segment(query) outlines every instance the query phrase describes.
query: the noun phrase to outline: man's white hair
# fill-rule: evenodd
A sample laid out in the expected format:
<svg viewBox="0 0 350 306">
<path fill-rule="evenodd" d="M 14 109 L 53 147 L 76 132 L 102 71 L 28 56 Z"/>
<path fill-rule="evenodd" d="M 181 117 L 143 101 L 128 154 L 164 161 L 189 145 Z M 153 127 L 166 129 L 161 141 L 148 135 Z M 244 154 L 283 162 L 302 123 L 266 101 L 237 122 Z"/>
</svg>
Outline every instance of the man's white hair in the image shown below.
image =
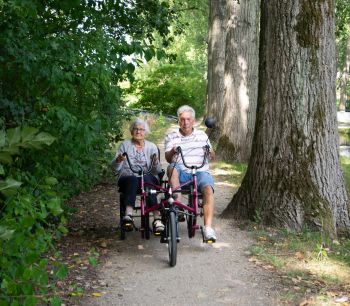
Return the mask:
<svg viewBox="0 0 350 306">
<path fill-rule="evenodd" d="M 184 106 L 179 107 L 177 111 L 177 113 L 178 119 L 183 112 L 188 112 L 192 113 L 193 118 L 195 119 L 195 111 L 192 107 L 187 105 L 182 105 Z"/>
</svg>

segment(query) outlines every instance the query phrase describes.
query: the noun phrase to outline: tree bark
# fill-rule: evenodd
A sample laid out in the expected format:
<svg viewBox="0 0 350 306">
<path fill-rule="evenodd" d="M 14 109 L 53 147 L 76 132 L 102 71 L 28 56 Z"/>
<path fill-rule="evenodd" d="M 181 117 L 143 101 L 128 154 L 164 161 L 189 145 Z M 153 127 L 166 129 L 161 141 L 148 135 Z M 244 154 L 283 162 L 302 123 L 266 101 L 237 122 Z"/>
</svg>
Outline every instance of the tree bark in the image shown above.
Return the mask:
<svg viewBox="0 0 350 306">
<path fill-rule="evenodd" d="M 349 84 L 350 64 L 350 34 L 347 40 L 344 67 L 341 73 L 340 84 L 340 91 L 339 93 L 340 97 L 339 110 L 345 110 L 346 100 L 350 100 L 350 91 L 348 91 Z"/>
<path fill-rule="evenodd" d="M 339 160 L 338 147 L 339 142 L 337 130 L 335 92 L 336 77 L 334 21 L 334 1 L 326 0 L 315 1 L 301 0 L 278 1 L 262 0 L 258 101 L 256 124 L 251 158 L 241 186 L 222 216 L 233 216 L 252 219 L 257 218 L 265 224 L 285 227 L 291 230 L 300 231 L 304 226 L 315 227 L 325 232 L 331 237 L 335 237 L 337 232 L 349 233 L 350 225 L 349 213 L 350 207 Z"/>
<path fill-rule="evenodd" d="M 209 28 L 208 51 L 208 68 L 207 83 L 208 81 L 207 90 L 206 113 L 206 117 L 215 117 L 219 123 L 220 122 L 223 110 L 224 86 L 225 49 L 225 40 L 226 32 L 225 28 L 226 24 L 226 15 L 225 6 L 226 0 L 210 0 L 209 7 L 210 10 L 209 15 Z"/>
<path fill-rule="evenodd" d="M 220 127 L 220 137 L 217 152 L 220 157 L 226 160 L 248 161 L 250 155 L 255 123 L 258 85 L 258 65 L 259 31 L 259 0 L 250 1 L 245 0 L 241 1 L 227 1 L 226 7 L 229 18 L 227 25 L 226 47 L 225 60 L 225 82 L 224 109 Z"/>
</svg>

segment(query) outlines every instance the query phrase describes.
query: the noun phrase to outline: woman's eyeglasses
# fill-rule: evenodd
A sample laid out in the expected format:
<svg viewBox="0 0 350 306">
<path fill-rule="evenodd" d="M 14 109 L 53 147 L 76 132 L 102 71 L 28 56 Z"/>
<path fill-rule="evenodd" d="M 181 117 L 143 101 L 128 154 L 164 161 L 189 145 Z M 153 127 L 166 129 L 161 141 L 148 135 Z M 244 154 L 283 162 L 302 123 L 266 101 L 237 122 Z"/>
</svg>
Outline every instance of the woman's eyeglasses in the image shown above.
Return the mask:
<svg viewBox="0 0 350 306">
<path fill-rule="evenodd" d="M 138 132 L 138 131 L 141 132 L 145 132 L 145 129 L 143 128 L 133 128 L 133 131 Z"/>
</svg>

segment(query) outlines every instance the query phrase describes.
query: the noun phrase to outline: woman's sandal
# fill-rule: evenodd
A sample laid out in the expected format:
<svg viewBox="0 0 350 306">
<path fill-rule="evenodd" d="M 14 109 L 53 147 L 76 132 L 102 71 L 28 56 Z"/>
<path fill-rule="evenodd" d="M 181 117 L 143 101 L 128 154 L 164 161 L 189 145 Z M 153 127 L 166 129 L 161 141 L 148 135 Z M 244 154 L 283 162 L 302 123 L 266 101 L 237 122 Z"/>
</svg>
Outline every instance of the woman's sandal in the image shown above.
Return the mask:
<svg viewBox="0 0 350 306">
<path fill-rule="evenodd" d="M 134 228 L 134 220 L 132 216 L 133 215 L 126 215 L 125 217 L 124 215 L 122 222 L 122 226 L 124 231 L 129 232 L 133 230 Z"/>
<path fill-rule="evenodd" d="M 153 231 L 154 235 L 158 236 L 163 232 L 165 227 L 164 226 L 164 225 L 160 219 L 155 219 L 153 222 Z"/>
</svg>

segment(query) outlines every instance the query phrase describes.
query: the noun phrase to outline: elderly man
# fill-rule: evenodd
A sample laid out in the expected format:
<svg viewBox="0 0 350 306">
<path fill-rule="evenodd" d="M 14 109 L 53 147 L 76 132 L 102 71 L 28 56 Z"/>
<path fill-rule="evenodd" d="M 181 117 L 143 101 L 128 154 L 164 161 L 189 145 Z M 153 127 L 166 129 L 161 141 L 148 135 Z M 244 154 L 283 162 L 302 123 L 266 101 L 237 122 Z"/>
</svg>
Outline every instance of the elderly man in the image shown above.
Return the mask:
<svg viewBox="0 0 350 306">
<path fill-rule="evenodd" d="M 192 107 L 185 105 L 177 109 L 177 113 L 179 124 L 179 129 L 167 135 L 165 139 L 165 158 L 170 164 L 168 168 L 168 176 L 171 185 L 176 188 L 180 184 L 192 179 L 191 170 L 185 167 L 182 160 L 178 157 L 176 149 L 180 145 L 187 165 L 201 165 L 204 157 L 204 150 L 201 148 L 206 145 L 211 145 L 205 132 L 200 130 L 194 129 L 195 117 L 195 112 Z M 209 165 L 207 161 L 203 168 L 200 168 L 197 173 L 198 183 L 198 188 L 203 197 L 204 219 L 204 240 L 215 242 L 216 240 L 216 234 L 212 227 L 212 224 L 214 212 L 214 182 L 212 177 L 209 172 Z M 210 157 L 213 158 L 214 154 L 213 150 L 211 149 Z"/>
</svg>

